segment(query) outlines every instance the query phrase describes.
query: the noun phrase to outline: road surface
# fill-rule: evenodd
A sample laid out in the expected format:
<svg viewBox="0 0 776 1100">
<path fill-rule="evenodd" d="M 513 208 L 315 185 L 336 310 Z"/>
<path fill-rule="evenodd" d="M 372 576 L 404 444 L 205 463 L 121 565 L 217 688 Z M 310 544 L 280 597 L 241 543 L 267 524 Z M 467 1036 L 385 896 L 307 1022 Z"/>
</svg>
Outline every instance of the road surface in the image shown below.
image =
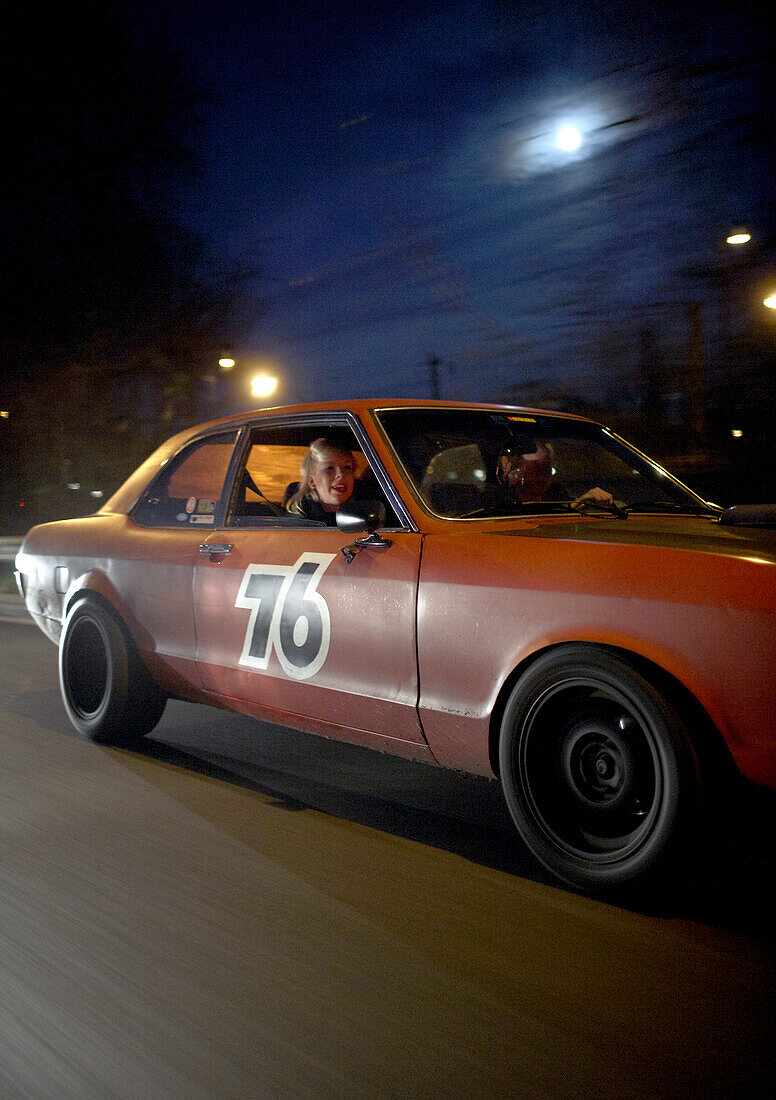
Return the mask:
<svg viewBox="0 0 776 1100">
<path fill-rule="evenodd" d="M 773 1095 L 776 928 L 770 882 L 776 845 L 772 799 L 752 798 L 734 840 L 725 835 L 712 867 L 698 873 L 678 896 L 626 909 L 552 886 L 514 837 L 496 785 L 198 707 L 173 703 L 143 753 L 92 746 L 71 732 L 58 697 L 55 648 L 30 624 L 0 621 L 0 1094 L 1 1098 L 299 1098 L 718 1097 Z"/>
</svg>

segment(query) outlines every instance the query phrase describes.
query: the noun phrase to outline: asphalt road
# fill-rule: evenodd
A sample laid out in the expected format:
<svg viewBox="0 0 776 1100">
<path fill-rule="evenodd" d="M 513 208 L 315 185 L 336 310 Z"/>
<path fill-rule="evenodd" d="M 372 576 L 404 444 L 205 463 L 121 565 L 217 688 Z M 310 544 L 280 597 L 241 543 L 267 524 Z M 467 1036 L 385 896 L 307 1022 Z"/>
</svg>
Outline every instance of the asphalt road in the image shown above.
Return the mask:
<svg viewBox="0 0 776 1100">
<path fill-rule="evenodd" d="M 751 795 L 742 805 L 735 830 L 720 829 L 713 860 L 671 896 L 627 907 L 582 897 L 551 885 L 512 835 L 497 786 L 186 704 L 173 704 L 143 753 L 94 747 L 71 732 L 58 698 L 55 647 L 24 622 L 0 622 L 0 1098 L 279 1098 L 720 1097 L 773 1095 L 776 1004 L 776 906 L 771 890 L 776 849 L 773 799 Z"/>
</svg>

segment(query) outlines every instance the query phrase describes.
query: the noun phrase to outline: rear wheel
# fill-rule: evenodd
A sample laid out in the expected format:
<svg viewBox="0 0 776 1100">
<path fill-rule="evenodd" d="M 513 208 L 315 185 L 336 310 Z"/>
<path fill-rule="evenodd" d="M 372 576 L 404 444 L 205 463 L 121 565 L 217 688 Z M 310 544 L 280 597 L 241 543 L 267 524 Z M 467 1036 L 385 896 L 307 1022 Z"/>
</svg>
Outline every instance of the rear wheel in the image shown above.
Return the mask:
<svg viewBox="0 0 776 1100">
<path fill-rule="evenodd" d="M 95 600 L 87 598 L 77 602 L 69 612 L 65 622 L 59 648 L 59 671 L 62 696 L 70 721 L 83 736 L 102 743 L 130 744 L 151 731 L 162 716 L 167 696 L 151 678 L 140 658 L 132 640 L 114 613 Z"/>
<path fill-rule="evenodd" d="M 517 685 L 504 713 L 500 744 L 500 768 L 505 797 L 518 829 L 535 856 L 559 878 L 582 889 L 620 888 L 666 870 L 681 849 L 696 810 L 700 786 L 697 764 L 684 723 L 668 701 L 639 672 L 611 652 L 587 645 L 567 645 L 540 657 Z"/>
</svg>

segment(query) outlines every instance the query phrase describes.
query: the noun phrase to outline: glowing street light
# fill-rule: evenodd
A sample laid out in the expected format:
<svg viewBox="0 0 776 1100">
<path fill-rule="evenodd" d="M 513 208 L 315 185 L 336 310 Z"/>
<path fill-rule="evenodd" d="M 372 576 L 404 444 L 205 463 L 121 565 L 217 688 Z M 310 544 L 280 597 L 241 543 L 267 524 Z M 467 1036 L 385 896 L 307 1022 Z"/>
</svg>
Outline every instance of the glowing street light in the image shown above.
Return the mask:
<svg viewBox="0 0 776 1100">
<path fill-rule="evenodd" d="M 223 356 L 218 360 L 218 364 L 223 370 L 228 370 L 234 367 L 236 361 L 232 358 L 227 356 Z"/>
<path fill-rule="evenodd" d="M 726 239 L 726 244 L 733 246 L 739 246 L 747 243 L 751 241 L 751 234 L 744 230 L 740 230 L 730 235 Z"/>
<path fill-rule="evenodd" d="M 767 308 L 771 309 L 776 310 L 776 292 L 763 299 L 763 303 Z"/>
<path fill-rule="evenodd" d="M 268 397 L 275 392 L 278 384 L 278 379 L 272 375 L 264 374 L 259 374 L 254 377 L 251 382 L 251 392 L 253 396 L 260 398 L 264 398 Z"/>
</svg>

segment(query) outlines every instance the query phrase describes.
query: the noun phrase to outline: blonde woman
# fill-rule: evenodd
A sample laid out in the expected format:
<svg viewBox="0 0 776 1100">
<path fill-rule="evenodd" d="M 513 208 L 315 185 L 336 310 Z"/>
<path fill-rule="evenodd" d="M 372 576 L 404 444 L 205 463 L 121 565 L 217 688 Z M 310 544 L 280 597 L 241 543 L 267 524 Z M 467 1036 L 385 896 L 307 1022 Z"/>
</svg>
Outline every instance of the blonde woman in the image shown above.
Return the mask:
<svg viewBox="0 0 776 1100">
<path fill-rule="evenodd" d="M 336 526 L 335 514 L 338 507 L 352 496 L 355 483 L 356 464 L 352 453 L 342 445 L 326 437 L 320 437 L 312 442 L 301 466 L 301 479 L 298 490 L 291 496 L 285 507 L 291 513 Z"/>
</svg>

